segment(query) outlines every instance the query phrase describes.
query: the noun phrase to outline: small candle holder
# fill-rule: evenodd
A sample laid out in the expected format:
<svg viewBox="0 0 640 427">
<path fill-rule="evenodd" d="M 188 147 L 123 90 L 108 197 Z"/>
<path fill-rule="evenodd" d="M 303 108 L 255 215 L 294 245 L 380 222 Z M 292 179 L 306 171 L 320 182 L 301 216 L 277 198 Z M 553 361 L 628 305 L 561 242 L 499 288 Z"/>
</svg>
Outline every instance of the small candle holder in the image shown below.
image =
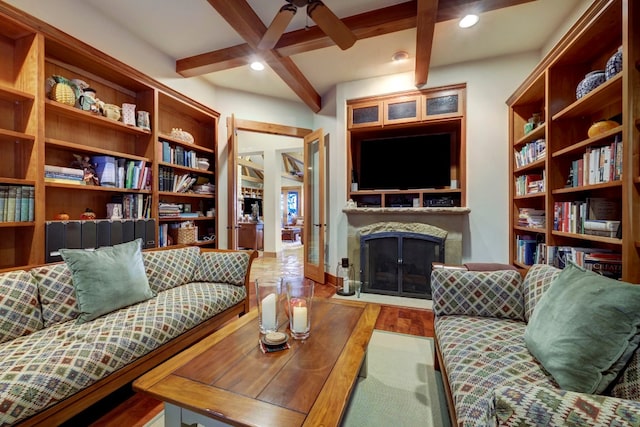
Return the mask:
<svg viewBox="0 0 640 427">
<path fill-rule="evenodd" d="M 311 319 L 311 312 L 314 289 L 314 282 L 305 278 L 297 278 L 293 279 L 284 279 L 284 283 L 286 287 L 289 317 L 289 324 L 292 338 L 296 339 L 303 340 L 309 337 L 310 333 Z"/>
<path fill-rule="evenodd" d="M 257 305 L 258 309 L 258 317 L 260 333 L 267 334 L 278 330 L 278 304 L 281 286 L 280 279 L 255 279 Z"/>
</svg>

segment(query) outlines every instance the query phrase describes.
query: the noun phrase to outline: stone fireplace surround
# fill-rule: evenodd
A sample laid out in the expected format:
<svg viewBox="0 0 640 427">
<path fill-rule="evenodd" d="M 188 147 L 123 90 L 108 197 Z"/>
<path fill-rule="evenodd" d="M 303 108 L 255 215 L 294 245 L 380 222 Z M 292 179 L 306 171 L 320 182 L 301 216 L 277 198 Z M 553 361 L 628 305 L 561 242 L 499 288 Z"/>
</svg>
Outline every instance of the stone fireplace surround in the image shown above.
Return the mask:
<svg viewBox="0 0 640 427">
<path fill-rule="evenodd" d="M 439 237 L 445 235 L 445 264 L 462 264 L 462 240 L 465 223 L 465 218 L 470 212 L 470 208 L 460 207 L 426 208 L 361 208 L 348 206 L 342 209 L 348 219 L 347 242 L 347 251 L 350 262 L 358 276 L 360 271 L 360 238 L 362 233 L 369 234 L 373 232 L 409 232 L 432 235 Z"/>
</svg>

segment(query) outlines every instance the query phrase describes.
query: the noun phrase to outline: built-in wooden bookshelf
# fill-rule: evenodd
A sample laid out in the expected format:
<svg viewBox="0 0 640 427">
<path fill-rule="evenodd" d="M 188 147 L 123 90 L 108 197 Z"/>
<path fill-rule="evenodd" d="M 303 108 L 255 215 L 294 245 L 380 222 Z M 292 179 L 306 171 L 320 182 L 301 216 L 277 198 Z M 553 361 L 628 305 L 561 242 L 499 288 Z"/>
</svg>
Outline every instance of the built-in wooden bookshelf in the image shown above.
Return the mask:
<svg viewBox="0 0 640 427">
<path fill-rule="evenodd" d="M 159 190 L 158 176 L 160 166 L 201 177 L 215 186 L 216 174 L 217 129 L 219 113 L 180 94 L 121 62 L 3 2 L 0 6 L 0 150 L 0 194 L 4 187 L 30 187 L 34 189 L 33 218 L 26 221 L 0 221 L 0 269 L 45 262 L 46 225 L 57 220 L 58 214 L 65 212 L 71 220 L 78 220 L 87 207 L 94 211 L 98 219 L 107 218 L 107 205 L 116 197 L 132 195 L 138 199 L 151 201 L 145 217 L 156 219 L 156 224 L 185 220 L 181 218 L 159 220 L 158 201 L 165 200 L 191 206 L 193 212 L 202 211 L 202 215 L 188 219 L 196 222 L 201 233 L 196 244 L 215 246 L 215 239 L 199 240 L 205 236 L 210 237 L 216 234 L 216 216 L 207 216 L 216 206 L 216 194 L 179 193 Z M 108 156 L 148 168 L 151 177 L 149 185 L 127 188 L 44 181 L 45 165 L 68 167 L 76 157 Z M 97 97 L 105 103 L 121 106 L 125 103 L 135 104 L 136 111 L 149 112 L 150 129 L 107 117 L 50 99 L 47 95 L 47 78 L 54 75 L 83 81 L 96 91 Z M 159 141 L 163 139 L 197 152 L 197 158 L 207 158 L 211 166 L 206 170 L 200 168 L 163 162 Z M 172 138 L 172 128 L 179 128 L 193 136 L 193 142 Z M 146 242 L 158 242 L 158 227 Z"/>
<path fill-rule="evenodd" d="M 535 242 L 538 250 L 533 262 L 550 262 L 548 247 L 587 248 L 586 250 L 620 253 L 622 262 L 621 279 L 640 284 L 640 252 L 637 243 L 640 239 L 639 147 L 640 78 L 637 64 L 640 59 L 640 5 L 620 0 L 597 0 L 541 62 L 508 100 L 510 130 L 509 160 L 510 199 L 509 252 L 513 264 L 524 269 L 529 267 L 531 259 L 522 259 L 518 243 L 524 240 Z M 585 234 L 584 219 L 589 217 L 586 207 L 581 211 L 579 207 L 597 199 L 607 199 L 617 205 L 622 229 L 616 237 Z M 623 70 L 617 74 L 609 73 L 605 82 L 578 99 L 576 92 L 577 84 L 591 71 L 605 69 L 608 61 L 621 45 L 623 53 Z M 544 177 L 544 191 L 535 194 L 516 195 L 516 182 L 520 176 L 534 173 Z M 526 144 L 537 140 L 544 140 L 547 148 L 540 158 L 523 167 L 516 162 L 516 155 Z M 525 211 L 543 213 L 546 221 L 543 225 L 525 226 L 519 219 L 520 213 Z M 615 120 L 620 125 L 597 135 L 588 136 L 588 129 L 598 120 Z M 601 163 L 602 175 L 589 180 L 588 160 L 600 155 L 613 163 Z M 570 231 L 562 228 L 563 207 L 568 207 L 570 219 L 574 224 Z M 526 125 L 535 114 L 541 118 L 537 124 Z"/>
</svg>

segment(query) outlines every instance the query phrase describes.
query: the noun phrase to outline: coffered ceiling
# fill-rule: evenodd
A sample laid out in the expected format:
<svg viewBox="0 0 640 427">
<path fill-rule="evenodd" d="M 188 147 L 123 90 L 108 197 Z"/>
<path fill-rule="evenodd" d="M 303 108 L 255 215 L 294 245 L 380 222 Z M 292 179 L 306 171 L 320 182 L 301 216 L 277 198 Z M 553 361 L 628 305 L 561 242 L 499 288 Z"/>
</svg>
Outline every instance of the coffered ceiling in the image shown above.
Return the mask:
<svg viewBox="0 0 640 427">
<path fill-rule="evenodd" d="M 574 10 L 591 0 L 324 0 L 324 4 L 352 30 L 358 40 L 349 49 L 342 50 L 307 16 L 305 8 L 299 9 L 273 49 L 262 50 L 257 47 L 263 35 L 285 0 L 109 0 L 76 0 L 91 4 L 104 16 L 175 60 L 177 74 L 185 78 L 201 77 L 218 86 L 304 102 L 313 112 L 321 109 L 322 99 L 337 83 L 384 75 L 413 71 L 417 85 L 428 84 L 429 68 L 529 51 L 539 51 L 572 14 Z M 457 26 L 457 18 L 468 12 L 480 13 L 480 23 L 465 31 Z M 402 49 L 409 54 L 409 60 L 394 64 L 390 56 Z M 264 71 L 254 71 L 248 66 L 254 59 L 267 65 Z"/>
</svg>

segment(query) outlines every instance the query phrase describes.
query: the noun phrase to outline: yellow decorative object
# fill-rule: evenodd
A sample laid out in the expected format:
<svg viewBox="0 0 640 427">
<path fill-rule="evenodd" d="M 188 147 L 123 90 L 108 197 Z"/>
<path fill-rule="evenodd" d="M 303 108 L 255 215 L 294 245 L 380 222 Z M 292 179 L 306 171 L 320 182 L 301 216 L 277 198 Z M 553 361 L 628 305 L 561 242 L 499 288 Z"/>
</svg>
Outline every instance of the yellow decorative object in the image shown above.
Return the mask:
<svg viewBox="0 0 640 427">
<path fill-rule="evenodd" d="M 67 84 L 63 83 L 57 83 L 51 88 L 50 98 L 58 102 L 72 106 L 74 106 L 76 101 L 75 93 L 71 86 Z"/>
<path fill-rule="evenodd" d="M 588 130 L 588 138 L 592 138 L 603 133 L 615 128 L 619 126 L 617 122 L 610 120 L 603 120 L 593 123 Z"/>
<path fill-rule="evenodd" d="M 75 106 L 77 95 L 76 91 L 68 79 L 58 75 L 54 75 L 46 80 L 46 89 L 48 97 L 53 100 L 71 106 Z"/>
</svg>

